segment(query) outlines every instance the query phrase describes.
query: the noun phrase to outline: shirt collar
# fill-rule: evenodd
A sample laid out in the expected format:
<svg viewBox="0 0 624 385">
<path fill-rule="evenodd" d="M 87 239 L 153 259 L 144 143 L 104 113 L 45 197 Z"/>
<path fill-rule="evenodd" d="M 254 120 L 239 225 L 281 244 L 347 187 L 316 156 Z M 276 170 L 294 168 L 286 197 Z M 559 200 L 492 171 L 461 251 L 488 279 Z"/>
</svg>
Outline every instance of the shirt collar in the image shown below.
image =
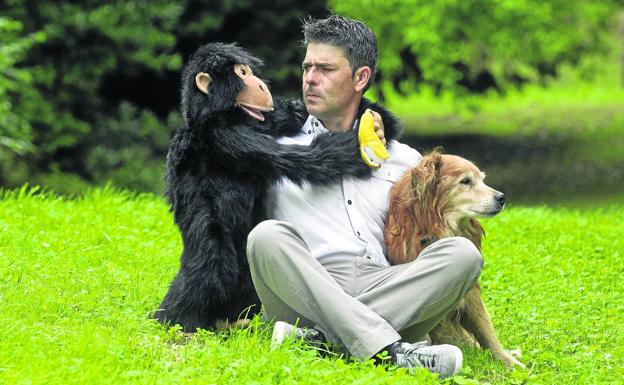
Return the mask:
<svg viewBox="0 0 624 385">
<path fill-rule="evenodd" d="M 301 132 L 308 135 L 313 134 L 318 134 L 330 131 L 323 125 L 323 124 L 320 120 L 312 115 L 309 115 L 306 121 L 302 127 Z M 359 119 L 355 119 L 353 126 L 353 130 L 357 128 L 359 123 Z"/>
<path fill-rule="evenodd" d="M 328 132 L 328 129 L 324 127 L 323 123 L 317 118 L 311 115 L 310 114 L 301 129 L 302 133 L 309 135 L 316 135 L 321 133 Z"/>
</svg>

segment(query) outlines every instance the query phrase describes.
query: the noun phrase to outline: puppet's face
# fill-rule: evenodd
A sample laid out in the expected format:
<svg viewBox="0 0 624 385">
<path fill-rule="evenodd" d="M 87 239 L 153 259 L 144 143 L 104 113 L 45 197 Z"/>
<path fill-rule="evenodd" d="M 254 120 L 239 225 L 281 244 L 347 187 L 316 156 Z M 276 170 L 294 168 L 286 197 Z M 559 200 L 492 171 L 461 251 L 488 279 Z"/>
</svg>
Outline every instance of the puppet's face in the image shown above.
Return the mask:
<svg viewBox="0 0 624 385">
<path fill-rule="evenodd" d="M 241 63 L 233 64 L 232 71 L 236 77 L 221 75 L 221 79 L 215 75 L 220 83 L 243 81 L 243 89 L 235 96 L 234 105 L 239 107 L 250 116 L 257 120 L 264 121 L 264 117 L 263 112 L 268 112 L 273 110 L 273 105 L 272 96 L 268 88 L 264 82 L 254 75 L 251 67 L 247 64 Z M 213 76 L 207 72 L 200 72 L 196 74 L 195 80 L 197 88 L 206 95 L 210 96 L 213 82 Z"/>
<path fill-rule="evenodd" d="M 263 112 L 273 111 L 273 105 L 272 96 L 268 88 L 264 82 L 254 75 L 250 66 L 246 64 L 234 64 L 234 73 L 243 80 L 245 87 L 236 97 L 235 104 L 252 117 L 261 121 L 264 120 Z"/>
<path fill-rule="evenodd" d="M 319 43 L 308 43 L 306 54 L 302 64 L 303 73 L 302 78 L 302 89 L 305 104 L 309 113 L 322 120 L 331 120 L 341 116 L 355 103 L 360 103 L 355 97 L 358 88 L 356 78 L 342 49 L 335 46 Z"/>
</svg>

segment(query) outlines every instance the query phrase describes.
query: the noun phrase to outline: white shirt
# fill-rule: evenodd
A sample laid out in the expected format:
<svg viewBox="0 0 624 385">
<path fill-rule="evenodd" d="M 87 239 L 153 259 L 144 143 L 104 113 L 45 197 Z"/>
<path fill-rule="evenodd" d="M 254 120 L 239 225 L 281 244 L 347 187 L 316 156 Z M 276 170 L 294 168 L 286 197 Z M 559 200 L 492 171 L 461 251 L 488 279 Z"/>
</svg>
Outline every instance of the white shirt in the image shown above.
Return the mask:
<svg viewBox="0 0 624 385">
<path fill-rule="evenodd" d="M 306 183 L 301 187 L 284 178 L 269 189 L 267 204 L 269 218 L 287 222 L 293 225 L 308 245 L 313 256 L 318 259 L 334 256 L 343 256 L 366 257 L 381 265 L 389 266 L 385 256 L 384 231 L 389 203 L 388 196 L 390 188 L 408 169 L 415 166 L 421 160 L 421 155 L 415 150 L 406 145 L 394 141 L 390 147 L 390 156 L 379 169 L 373 171 L 371 179 L 360 179 L 344 175 L 341 182 L 327 186 L 314 186 Z M 328 131 L 321 122 L 310 115 L 297 136 L 279 138 L 278 143 L 286 144 L 310 145 L 315 136 Z"/>
</svg>

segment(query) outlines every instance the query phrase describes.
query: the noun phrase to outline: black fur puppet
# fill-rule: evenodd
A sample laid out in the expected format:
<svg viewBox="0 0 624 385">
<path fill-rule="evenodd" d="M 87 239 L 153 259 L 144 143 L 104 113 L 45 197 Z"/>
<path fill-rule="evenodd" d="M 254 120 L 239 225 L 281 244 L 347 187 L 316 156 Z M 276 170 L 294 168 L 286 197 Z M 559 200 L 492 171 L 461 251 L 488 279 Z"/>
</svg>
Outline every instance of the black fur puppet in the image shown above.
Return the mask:
<svg viewBox="0 0 624 385">
<path fill-rule="evenodd" d="M 253 74 L 262 62 L 234 44 L 212 43 L 201 47 L 193 54 L 182 75 L 182 111 L 184 123 L 175 133 L 167 155 L 166 194 L 184 242 L 180 268 L 155 316 L 160 322 L 181 325 L 184 331 L 192 332 L 199 328 L 222 327 L 238 320 L 244 310 L 258 302 L 251 278 L 245 252 L 247 235 L 254 226 L 266 218 L 263 202 L 268 186 L 284 176 L 297 183 L 326 184 L 337 181 L 344 174 L 366 177 L 371 173 L 360 157 L 356 132 L 321 134 L 309 146 L 279 145 L 273 137 L 299 132 L 308 114 L 300 101 L 277 100 L 273 105 L 271 94 L 265 84 Z M 386 138 L 391 139 L 399 134 L 399 128 L 395 119 L 379 106 L 363 101 L 359 114 L 369 107 L 379 112 L 384 122 Z M 260 309 L 255 305 L 246 316 L 254 314 Z"/>
</svg>

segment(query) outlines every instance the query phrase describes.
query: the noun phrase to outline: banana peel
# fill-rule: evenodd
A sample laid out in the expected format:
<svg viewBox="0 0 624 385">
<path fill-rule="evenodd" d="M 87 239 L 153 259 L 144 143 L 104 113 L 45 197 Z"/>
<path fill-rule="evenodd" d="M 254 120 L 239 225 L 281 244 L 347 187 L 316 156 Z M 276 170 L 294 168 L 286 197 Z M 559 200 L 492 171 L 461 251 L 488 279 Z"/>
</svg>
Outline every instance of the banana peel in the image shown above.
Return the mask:
<svg viewBox="0 0 624 385">
<path fill-rule="evenodd" d="M 375 132 L 373 115 L 370 110 L 366 110 L 360 118 L 358 136 L 361 156 L 366 165 L 376 169 L 380 168 L 382 163 L 389 157 L 389 153 L 383 143 Z"/>
</svg>

